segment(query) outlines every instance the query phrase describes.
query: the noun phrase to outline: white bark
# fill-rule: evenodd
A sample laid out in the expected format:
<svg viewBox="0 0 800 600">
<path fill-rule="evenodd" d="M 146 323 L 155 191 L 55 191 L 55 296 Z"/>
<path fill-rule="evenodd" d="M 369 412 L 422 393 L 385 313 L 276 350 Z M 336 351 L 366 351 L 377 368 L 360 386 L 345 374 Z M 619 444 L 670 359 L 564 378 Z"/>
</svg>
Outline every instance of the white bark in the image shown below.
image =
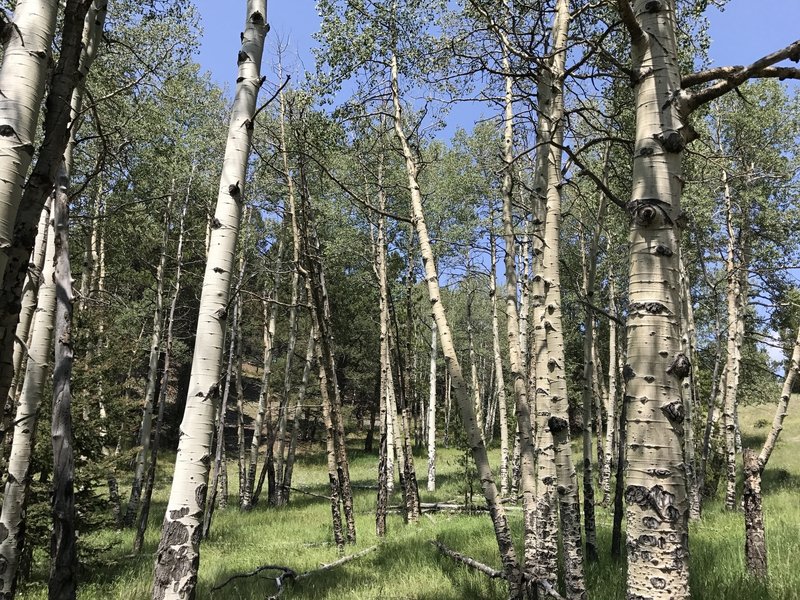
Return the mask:
<svg viewBox="0 0 800 600">
<path fill-rule="evenodd" d="M 434 319 L 431 326 L 430 380 L 429 383 L 429 400 L 427 410 L 427 437 L 428 459 L 428 468 L 427 491 L 434 492 L 436 488 L 436 396 L 437 350 L 438 331 Z"/>
<path fill-rule="evenodd" d="M 26 176 L 32 160 L 41 104 L 43 98 L 59 3 L 55 0 L 20 0 L 16 5 L 12 25 L 7 30 L 9 38 L 5 44 L 2 63 L 0 67 L 0 112 L 0 274 L 4 274 L 8 263 L 7 249 L 13 244 L 15 218 L 22 194 Z"/>
<path fill-rule="evenodd" d="M 247 167 L 257 96 L 261 85 L 260 66 L 266 32 L 266 4 L 264 0 L 248 0 L 246 24 L 238 59 L 239 74 L 225 154 L 200 303 L 196 341 L 184 418 L 180 427 L 180 438 L 175 466 L 173 483 L 164 521 L 156 562 L 153 599 L 194 597 L 199 563 L 199 536 L 195 533 L 201 522 L 205 501 L 215 407 L 218 397 L 226 315 L 242 208 L 242 194 L 247 174 Z"/>
<path fill-rule="evenodd" d="M 19 560 L 24 543 L 24 523 L 28 489 L 30 482 L 30 464 L 34 443 L 38 413 L 42 398 L 52 342 L 56 299 L 54 275 L 55 240 L 52 225 L 47 237 L 46 256 L 32 332 L 32 339 L 22 388 L 16 411 L 12 444 L 8 465 L 8 478 L 6 482 L 0 524 L 7 535 L 0 543 L 0 556 L 6 567 L 2 579 L 2 594 L 13 596 L 16 583 Z"/>
</svg>

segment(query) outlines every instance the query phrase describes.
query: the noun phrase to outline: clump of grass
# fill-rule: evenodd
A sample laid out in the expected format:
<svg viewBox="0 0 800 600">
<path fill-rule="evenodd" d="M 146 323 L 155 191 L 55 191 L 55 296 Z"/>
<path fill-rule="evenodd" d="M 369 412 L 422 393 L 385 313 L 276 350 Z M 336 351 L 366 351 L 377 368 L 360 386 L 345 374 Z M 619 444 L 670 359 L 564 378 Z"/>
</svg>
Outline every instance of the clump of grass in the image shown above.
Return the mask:
<svg viewBox="0 0 800 600">
<path fill-rule="evenodd" d="M 433 539 L 499 569 L 500 565 L 490 520 L 486 515 L 434 514 L 422 517 L 418 526 L 407 526 L 397 514 L 389 515 L 387 539 L 379 541 L 374 534 L 375 490 L 356 488 L 358 544 L 345 550 L 350 553 L 378 544 L 378 550 L 335 569 L 290 585 L 283 598 L 295 600 L 369 600 L 380 599 L 459 600 L 465 598 L 504 599 L 505 582 L 492 580 L 439 554 L 429 541 Z M 765 507 L 769 553 L 769 578 L 763 582 L 748 577 L 743 566 L 743 518 L 740 512 L 727 513 L 718 500 L 706 505 L 702 522 L 691 526 L 691 584 L 694 598 L 730 600 L 800 600 L 800 575 L 793 558 L 800 555 L 800 416 L 790 416 L 764 476 Z M 339 558 L 331 541 L 330 508 L 324 500 L 294 492 L 290 507 L 270 508 L 261 503 L 252 513 L 239 513 L 235 486 L 231 489 L 230 508 L 216 512 L 210 538 L 203 542 L 197 598 L 212 598 L 211 588 L 234 574 L 250 571 L 263 564 L 281 564 L 302 573 Z M 87 600 L 149 600 L 154 557 L 171 480 L 172 460 L 163 458 L 144 553 L 131 557 L 132 532 L 106 529 L 82 537 L 94 547 L 105 547 L 104 569 L 81 572 L 80 598 Z M 586 566 L 591 600 L 617 600 L 625 596 L 625 565 L 610 558 L 611 512 L 598 506 L 597 520 L 600 561 Z M 464 469 L 461 450 L 439 449 L 437 492 L 427 493 L 424 483 L 424 459 L 420 453 L 418 467 L 423 501 L 463 501 Z M 327 474 L 321 457 L 324 449 L 319 445 L 304 448 L 295 472 L 294 486 L 326 496 Z M 275 583 L 266 576 L 240 579 L 213 594 L 213 600 L 262 600 L 275 592 Z M 354 440 L 350 449 L 352 481 L 359 486 L 375 485 L 377 457 L 358 450 Z M 40 555 L 30 581 L 22 585 L 17 597 L 34 600 L 46 598 L 47 560 Z M 771 407 L 743 407 L 740 415 L 746 444 L 756 446 L 764 434 L 755 434 L 757 422 L 770 417 Z M 516 541 L 522 540 L 521 512 L 508 513 Z M 236 464 L 230 463 L 230 482 L 236 486 Z M 391 503 L 401 503 L 399 485 Z"/>
</svg>

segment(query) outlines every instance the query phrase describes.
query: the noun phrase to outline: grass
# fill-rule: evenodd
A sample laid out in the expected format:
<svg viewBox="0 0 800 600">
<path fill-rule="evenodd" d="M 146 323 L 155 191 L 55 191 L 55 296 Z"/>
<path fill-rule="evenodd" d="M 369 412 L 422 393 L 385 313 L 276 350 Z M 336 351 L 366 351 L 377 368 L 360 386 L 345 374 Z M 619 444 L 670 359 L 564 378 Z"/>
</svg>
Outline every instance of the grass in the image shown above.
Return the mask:
<svg viewBox="0 0 800 600">
<path fill-rule="evenodd" d="M 471 516 L 439 514 L 423 516 L 418 526 L 406 526 L 399 515 L 389 515 L 387 539 L 379 543 L 374 534 L 374 490 L 355 490 L 358 542 L 347 554 L 378 544 L 378 550 L 330 571 L 293 584 L 283 597 L 297 600 L 326 599 L 358 600 L 387 599 L 418 600 L 504 599 L 504 584 L 461 566 L 440 555 L 428 540 L 438 539 L 450 547 L 499 568 L 499 561 L 490 522 L 486 515 Z M 726 513 L 718 501 L 707 504 L 702 522 L 691 527 L 691 582 L 694 598 L 729 600 L 800 600 L 800 571 L 792 561 L 800 556 L 800 416 L 789 416 L 764 478 L 765 505 L 769 554 L 769 578 L 763 583 L 745 575 L 743 557 L 743 519 L 741 513 Z M 330 508 L 324 500 L 294 492 L 291 507 L 276 509 L 261 505 L 251 513 L 239 514 L 232 488 L 230 508 L 216 512 L 211 537 L 203 543 L 197 598 L 221 600 L 262 600 L 276 591 L 273 580 L 255 577 L 235 581 L 212 595 L 210 589 L 234 574 L 250 571 L 263 564 L 280 564 L 302 572 L 339 558 L 331 543 Z M 79 597 L 88 600 L 143 600 L 149 598 L 154 555 L 170 481 L 171 461 L 165 460 L 161 469 L 144 552 L 139 556 L 131 556 L 132 532 L 107 530 L 85 535 L 84 544 L 106 548 L 81 569 Z M 591 600 L 624 599 L 624 563 L 614 563 L 609 556 L 611 513 L 600 507 L 597 514 L 601 560 L 586 569 Z M 460 451 L 442 449 L 437 467 L 439 488 L 434 495 L 424 491 L 425 458 L 418 456 L 422 501 L 463 501 L 463 481 Z M 326 476 L 321 445 L 305 449 L 295 472 L 295 486 L 325 495 Z M 771 422 L 772 406 L 742 408 L 741 417 L 745 444 L 759 448 L 769 427 L 757 426 L 763 418 Z M 350 452 L 352 476 L 355 485 L 374 484 L 376 458 L 356 449 L 354 440 Z M 40 558 L 29 582 L 22 585 L 17 597 L 32 600 L 46 597 L 46 558 Z M 510 516 L 516 539 L 521 540 L 521 514 L 513 511 Z M 231 484 L 236 484 L 236 465 L 229 466 Z M 481 501 L 476 485 L 476 502 Z M 400 502 L 397 490 L 393 502 Z"/>
</svg>

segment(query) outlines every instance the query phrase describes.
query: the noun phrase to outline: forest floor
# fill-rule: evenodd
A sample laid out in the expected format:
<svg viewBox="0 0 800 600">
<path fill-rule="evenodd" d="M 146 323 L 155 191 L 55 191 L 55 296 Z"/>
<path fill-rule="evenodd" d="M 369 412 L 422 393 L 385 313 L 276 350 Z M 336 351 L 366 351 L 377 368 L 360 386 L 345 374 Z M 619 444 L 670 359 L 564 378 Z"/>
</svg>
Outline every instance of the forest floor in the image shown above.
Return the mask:
<svg viewBox="0 0 800 600">
<path fill-rule="evenodd" d="M 281 597 L 290 600 L 368 600 L 379 599 L 460 600 L 504 598 L 505 584 L 467 568 L 440 554 L 430 541 L 435 540 L 499 569 L 499 559 L 488 515 L 439 514 L 423 515 L 418 526 L 405 526 L 400 514 L 389 515 L 387 539 L 377 542 L 374 521 L 375 489 L 376 456 L 363 453 L 361 440 L 352 439 L 348 448 L 355 491 L 358 543 L 346 549 L 347 555 L 378 545 L 375 550 L 348 563 L 288 585 Z M 694 598 L 728 600 L 800 600 L 800 569 L 796 568 L 800 551 L 800 408 L 796 398 L 778 446 L 772 457 L 763 481 L 769 553 L 769 579 L 765 582 L 754 581 L 745 574 L 743 560 L 743 518 L 741 512 L 726 513 L 718 500 L 707 504 L 702 521 L 691 528 L 691 584 Z M 264 564 L 282 565 L 301 573 L 340 558 L 331 542 L 330 508 L 326 500 L 294 491 L 289 508 L 270 508 L 260 504 L 252 513 L 241 514 L 236 508 L 237 465 L 229 463 L 230 508 L 216 511 L 210 538 L 202 543 L 198 598 L 221 600 L 262 600 L 275 593 L 274 572 L 236 580 L 215 592 L 210 590 L 235 574 L 249 572 Z M 109 529 L 81 537 L 84 549 L 79 596 L 82 600 L 144 600 L 150 598 L 153 560 L 169 489 L 173 455 L 162 460 L 144 553 L 131 556 L 132 532 Z M 614 600 L 624 598 L 624 563 L 610 559 L 611 511 L 597 507 L 600 562 L 588 566 L 589 599 Z M 465 501 L 464 453 L 454 449 L 439 449 L 437 492 L 425 492 L 426 460 L 421 451 L 416 457 L 422 502 Z M 295 487 L 325 496 L 327 481 L 323 443 L 304 448 L 295 469 Z M 772 405 L 741 408 L 743 444 L 759 449 L 772 421 Z M 22 585 L 16 597 L 26 599 L 46 598 L 47 558 L 38 555 L 30 581 Z M 517 511 L 509 513 L 517 541 L 521 538 L 521 513 Z M 474 502 L 481 504 L 480 488 L 475 484 Z M 391 503 L 400 503 L 398 485 Z M 120 482 L 121 492 L 128 493 L 124 482 Z"/>
</svg>

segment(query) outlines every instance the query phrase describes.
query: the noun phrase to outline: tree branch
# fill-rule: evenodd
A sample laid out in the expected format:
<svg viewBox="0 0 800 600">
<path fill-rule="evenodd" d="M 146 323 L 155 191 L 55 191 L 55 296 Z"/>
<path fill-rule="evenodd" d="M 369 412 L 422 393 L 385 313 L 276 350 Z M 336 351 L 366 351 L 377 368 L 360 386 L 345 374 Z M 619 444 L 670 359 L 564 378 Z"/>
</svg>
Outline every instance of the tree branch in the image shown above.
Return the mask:
<svg viewBox="0 0 800 600">
<path fill-rule="evenodd" d="M 788 59 L 794 62 L 800 61 L 800 39 L 783 48 L 761 58 L 746 67 L 723 67 L 687 76 L 683 81 L 686 108 L 688 113 L 736 88 L 750 78 L 763 77 L 796 78 L 800 80 L 800 69 L 790 68 L 770 69 L 775 63 Z M 691 92 L 685 91 L 685 86 L 693 86 L 711 80 L 709 73 L 716 71 L 722 79 L 709 87 Z"/>
</svg>

